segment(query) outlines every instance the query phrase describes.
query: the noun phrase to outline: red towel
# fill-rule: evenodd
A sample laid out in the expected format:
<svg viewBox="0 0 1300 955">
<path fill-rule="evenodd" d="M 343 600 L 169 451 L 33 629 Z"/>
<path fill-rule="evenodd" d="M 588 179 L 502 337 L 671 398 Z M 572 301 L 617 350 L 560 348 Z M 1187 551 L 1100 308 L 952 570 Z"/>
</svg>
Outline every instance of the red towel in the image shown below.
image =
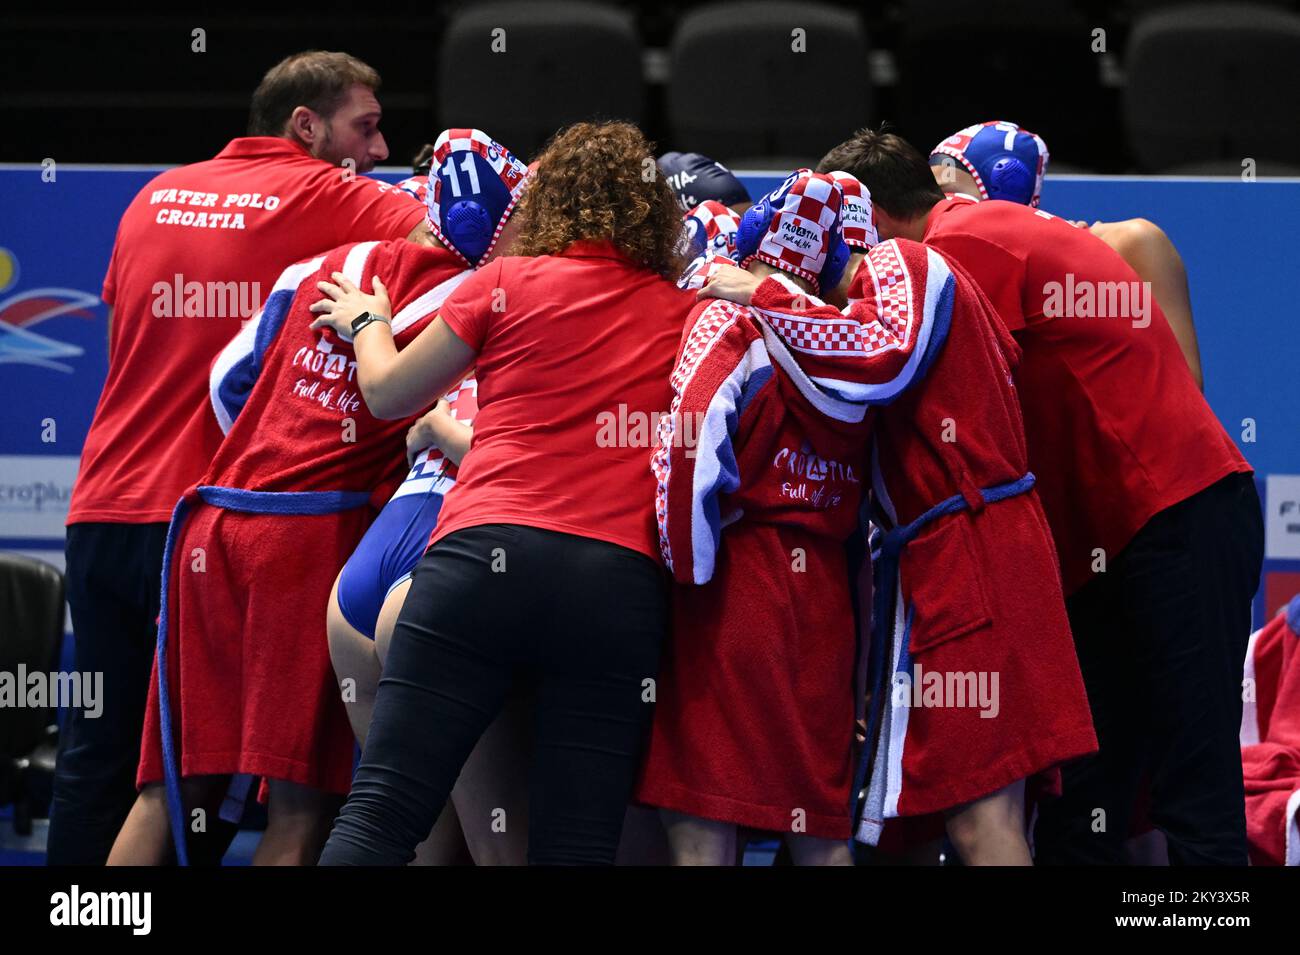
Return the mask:
<svg viewBox="0 0 1300 955">
<path fill-rule="evenodd" d="M 1252 865 L 1300 865 L 1300 595 L 1250 638 L 1244 673 L 1244 703 L 1241 735 L 1248 841 Z"/>
</svg>

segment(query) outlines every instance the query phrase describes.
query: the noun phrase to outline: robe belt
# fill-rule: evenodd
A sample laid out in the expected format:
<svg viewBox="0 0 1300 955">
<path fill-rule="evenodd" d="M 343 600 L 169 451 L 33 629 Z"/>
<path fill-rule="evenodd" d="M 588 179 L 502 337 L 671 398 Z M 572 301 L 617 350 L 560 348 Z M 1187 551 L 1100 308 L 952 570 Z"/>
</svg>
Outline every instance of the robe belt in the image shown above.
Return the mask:
<svg viewBox="0 0 1300 955">
<path fill-rule="evenodd" d="M 188 865 L 185 820 L 173 730 L 168 681 L 167 650 L 169 588 L 174 550 L 185 522 L 197 500 L 221 509 L 253 514 L 289 516 L 321 515 L 341 512 L 369 504 L 371 492 L 360 491 L 267 492 L 208 485 L 201 485 L 185 494 L 176 504 L 167 532 L 162 565 L 162 588 L 156 650 L 163 763 L 169 818 L 178 864 Z"/>
<path fill-rule="evenodd" d="M 973 508 L 970 496 L 958 493 L 934 505 L 908 524 L 880 533 L 872 545 L 873 577 L 873 613 L 867 683 L 871 690 L 871 706 L 863 752 L 855 778 L 852 798 L 857 802 L 867 782 L 867 771 L 871 768 L 870 783 L 861 807 L 859 833 L 866 829 L 873 838 L 860 839 L 876 845 L 883 820 L 888 750 L 888 741 L 882 737 L 877 745 L 874 762 L 868 759 L 872 743 L 876 739 L 884 713 L 887 694 L 886 659 L 893 642 L 895 615 L 901 556 L 906 545 L 920 535 L 928 525 L 940 518 Z M 1031 491 L 1036 477 L 1028 472 L 1015 481 L 980 489 L 977 505 L 986 506 Z M 907 645 L 912 615 L 909 607 L 904 622 L 899 668 L 906 669 L 910 661 Z"/>
</svg>

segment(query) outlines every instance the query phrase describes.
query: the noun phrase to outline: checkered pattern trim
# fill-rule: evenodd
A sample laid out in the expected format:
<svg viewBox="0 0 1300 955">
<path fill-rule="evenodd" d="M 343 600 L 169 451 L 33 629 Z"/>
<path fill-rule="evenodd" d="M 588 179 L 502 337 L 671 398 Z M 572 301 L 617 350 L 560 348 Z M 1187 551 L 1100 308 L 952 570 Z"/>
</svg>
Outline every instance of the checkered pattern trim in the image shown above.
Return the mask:
<svg viewBox="0 0 1300 955">
<path fill-rule="evenodd" d="M 874 212 L 869 191 L 857 178 L 848 173 L 840 171 L 833 171 L 828 174 L 840 185 L 843 195 L 842 218 L 842 231 L 844 242 L 851 247 L 865 251 L 878 244 L 880 240 L 874 218 Z"/>
<path fill-rule="evenodd" d="M 878 245 L 869 252 L 866 260 L 872 277 L 876 299 L 878 325 L 874 325 L 868 330 L 866 352 L 872 354 L 891 348 L 903 347 L 910 339 L 913 329 L 914 305 L 912 277 L 902 260 L 896 242 L 890 241 Z"/>
<path fill-rule="evenodd" d="M 682 346 L 677 364 L 670 377 L 673 396 L 669 414 L 660 420 L 657 445 L 651 459 L 651 468 L 656 480 L 655 509 L 661 554 L 670 572 L 673 568 L 673 557 L 668 534 L 668 485 L 671 472 L 671 454 L 676 438 L 675 434 L 681 411 L 681 397 L 709 352 L 726 331 L 749 311 L 746 307 L 723 300 L 716 300 L 700 313 Z"/>
<path fill-rule="evenodd" d="M 484 157 L 497 174 L 509 195 L 509 200 L 497 223 L 492 239 L 479 260 L 484 261 L 491 254 L 514 208 L 522 197 L 529 178 L 528 166 L 516 158 L 504 147 L 480 129 L 445 129 L 435 141 L 428 181 L 433 188 L 426 187 L 426 198 L 430 228 L 440 241 L 470 267 L 476 267 L 445 236 L 441 228 L 441 211 L 443 180 L 440 172 L 449 157 L 457 153 L 472 152 Z"/>
<path fill-rule="evenodd" d="M 840 227 L 843 193 L 838 183 L 829 175 L 804 172 L 782 197 L 766 232 L 760 240 L 756 253 L 751 257 L 815 283 L 826 263 L 832 231 Z"/>
<path fill-rule="evenodd" d="M 978 170 L 966 157 L 965 151 L 975 136 L 989 124 L 983 123 L 967 127 L 948 137 L 936 146 L 930 156 L 942 155 L 952 158 L 972 176 L 983 200 L 988 198 L 987 190 Z"/>
<path fill-rule="evenodd" d="M 892 349 L 905 347 L 913 330 L 916 303 L 913 298 L 912 279 L 901 258 L 895 241 L 891 240 L 874 246 L 867 254 L 863 270 L 871 276 L 876 304 L 876 321 L 865 325 L 852 318 L 849 312 L 834 318 L 802 318 L 785 311 L 760 310 L 763 317 L 792 350 L 809 354 L 851 354 L 858 357 L 868 357 Z M 825 306 L 823 301 L 806 295 L 805 305 L 810 310 Z M 796 296 L 803 294 L 794 286 L 784 283 Z"/>
</svg>

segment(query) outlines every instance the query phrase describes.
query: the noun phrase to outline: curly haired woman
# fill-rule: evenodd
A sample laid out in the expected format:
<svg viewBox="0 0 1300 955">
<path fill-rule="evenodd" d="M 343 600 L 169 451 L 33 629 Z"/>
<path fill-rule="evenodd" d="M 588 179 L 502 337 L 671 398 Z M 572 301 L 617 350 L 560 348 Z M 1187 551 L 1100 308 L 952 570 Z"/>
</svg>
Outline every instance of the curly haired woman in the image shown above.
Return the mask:
<svg viewBox="0 0 1300 955">
<path fill-rule="evenodd" d="M 626 123 L 582 124 L 563 130 L 546 148 L 520 207 L 515 255 L 497 259 L 465 281 L 423 333 L 399 354 L 385 321 L 393 312 L 379 280 L 369 296 L 339 276 L 337 285 L 322 282 L 317 324 L 354 332 L 360 387 L 374 415 L 393 418 L 428 406 L 472 365 L 477 368 L 479 408 L 473 438 L 396 626 L 354 786 L 320 861 L 324 864 L 405 864 L 430 830 L 473 747 L 520 678 L 535 684 L 534 753 L 529 782 L 529 862 L 541 864 L 612 864 L 652 712 L 652 686 L 667 625 L 666 575 L 660 562 L 649 459 L 657 416 L 670 407 L 669 375 L 692 296 L 678 290 L 680 211 L 641 131 Z M 382 320 L 353 324 L 365 312 Z"/>
</svg>

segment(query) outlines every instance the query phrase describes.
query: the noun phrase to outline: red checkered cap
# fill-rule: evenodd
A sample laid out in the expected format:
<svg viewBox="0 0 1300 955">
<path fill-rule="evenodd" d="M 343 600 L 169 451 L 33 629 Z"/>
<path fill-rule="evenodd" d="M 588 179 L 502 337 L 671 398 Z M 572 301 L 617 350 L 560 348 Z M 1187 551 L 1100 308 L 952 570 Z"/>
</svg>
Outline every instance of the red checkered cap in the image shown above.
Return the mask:
<svg viewBox="0 0 1300 955">
<path fill-rule="evenodd" d="M 828 174 L 839 184 L 843 193 L 842 222 L 843 239 L 847 245 L 865 251 L 877 245 L 880 240 L 874 218 L 873 206 L 868 188 L 851 174 L 841 171 L 833 171 Z"/>
<path fill-rule="evenodd" d="M 698 228 L 703 230 L 704 244 L 706 250 L 727 254 L 734 252 L 735 246 L 735 236 L 741 218 L 732 210 L 717 200 L 705 200 L 685 214 L 684 218 L 690 228 Z"/>
<path fill-rule="evenodd" d="M 781 206 L 776 210 L 753 258 L 815 283 L 826 263 L 833 231 L 840 228 L 843 193 L 840 185 L 829 175 L 800 170 L 797 179 L 782 198 Z"/>
</svg>

